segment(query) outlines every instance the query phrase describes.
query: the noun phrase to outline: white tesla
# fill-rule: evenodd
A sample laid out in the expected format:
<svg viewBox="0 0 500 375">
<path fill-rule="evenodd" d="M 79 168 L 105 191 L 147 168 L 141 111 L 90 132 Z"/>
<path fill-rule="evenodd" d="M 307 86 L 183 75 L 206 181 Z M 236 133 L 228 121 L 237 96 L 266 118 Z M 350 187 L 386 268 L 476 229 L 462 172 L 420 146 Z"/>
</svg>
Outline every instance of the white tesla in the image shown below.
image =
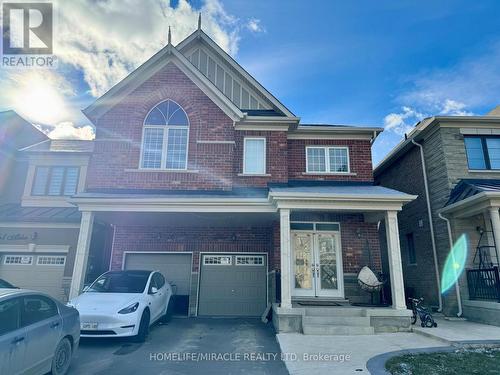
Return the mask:
<svg viewBox="0 0 500 375">
<path fill-rule="evenodd" d="M 98 278 L 80 295 L 67 304 L 79 310 L 81 325 L 81 337 L 118 337 L 135 336 L 138 341 L 144 341 L 149 331 L 149 327 L 160 319 L 168 320 L 170 316 L 173 302 L 171 304 L 172 288 L 161 273 L 157 271 L 124 270 L 126 271 L 110 271 L 105 273 Z"/>
</svg>

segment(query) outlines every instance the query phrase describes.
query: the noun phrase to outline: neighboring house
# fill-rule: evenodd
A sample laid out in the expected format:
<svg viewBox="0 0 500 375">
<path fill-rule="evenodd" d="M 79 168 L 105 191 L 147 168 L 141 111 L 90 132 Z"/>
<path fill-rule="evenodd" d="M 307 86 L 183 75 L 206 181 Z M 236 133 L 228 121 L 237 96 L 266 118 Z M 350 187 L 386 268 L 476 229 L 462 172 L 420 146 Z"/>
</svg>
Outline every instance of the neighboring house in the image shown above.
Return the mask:
<svg viewBox="0 0 500 375">
<path fill-rule="evenodd" d="M 374 172 L 377 184 L 419 196 L 416 200 L 408 204 L 398 216 L 402 249 L 404 279 L 408 292 L 418 297 L 423 296 L 427 303 L 441 308 L 446 315 L 462 314 L 469 319 L 500 325 L 500 287 L 498 271 L 498 257 L 500 245 L 500 220 L 499 216 L 500 178 L 500 112 L 497 108 L 486 116 L 438 116 L 422 120 L 407 136 L 377 167 Z M 468 237 L 468 253 L 464 271 L 459 279 L 458 287 L 452 288 L 442 295 L 439 286 L 447 257 L 450 252 L 450 234 L 453 244 L 464 232 Z M 448 230 L 447 219 L 450 223 L 451 234 Z"/>
<path fill-rule="evenodd" d="M 49 140 L 42 132 L 13 112 L 0 113 L 0 128 L 2 132 L 2 143 L 0 147 L 2 154 L 2 180 L 3 186 L 0 196 L 0 277 L 17 286 L 44 291 L 63 301 L 68 299 L 81 216 L 76 207 L 68 202 L 67 198 L 83 190 L 88 161 L 92 148 L 92 142 Z M 101 272 L 103 248 L 96 254 L 93 250 L 89 274 Z M 99 244 L 105 234 L 100 226 L 96 226 L 95 244 Z"/>
<path fill-rule="evenodd" d="M 367 264 L 376 272 L 382 270 L 378 231 L 379 221 L 388 221 L 387 230 L 393 307 L 373 312 L 353 308 L 351 314 L 368 327 L 354 327 L 353 332 L 380 330 L 407 330 L 410 324 L 403 289 L 396 214 L 413 196 L 373 185 L 371 145 L 382 129 L 331 125 L 305 125 L 206 35 L 199 29 L 177 46 L 169 44 L 84 111 L 96 128 L 95 146 L 88 165 L 85 192 L 79 192 L 69 200 L 83 212 L 70 294 L 75 297 L 82 291 L 94 225 L 97 221 L 113 227 L 110 269 L 158 269 L 176 286 L 178 302 L 189 316 L 260 316 L 268 305 L 273 305 L 275 323 L 279 331 L 306 331 L 306 322 L 302 320 L 307 304 L 320 302 L 333 310 L 336 302 L 367 302 L 371 296 L 359 288 L 356 275 Z"/>
</svg>

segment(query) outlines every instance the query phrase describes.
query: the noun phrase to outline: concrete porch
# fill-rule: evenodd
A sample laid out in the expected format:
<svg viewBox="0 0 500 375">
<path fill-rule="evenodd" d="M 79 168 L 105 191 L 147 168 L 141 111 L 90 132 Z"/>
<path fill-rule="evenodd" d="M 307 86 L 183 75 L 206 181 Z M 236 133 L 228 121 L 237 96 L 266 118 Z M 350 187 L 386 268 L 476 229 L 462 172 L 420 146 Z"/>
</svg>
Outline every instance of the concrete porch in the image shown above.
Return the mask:
<svg viewBox="0 0 500 375">
<path fill-rule="evenodd" d="M 273 306 L 273 323 L 276 330 L 280 333 L 287 333 L 296 332 L 314 335 L 362 335 L 378 333 L 409 332 L 411 328 L 410 317 L 411 319 L 411 311 L 406 309 L 394 309 L 390 307 L 360 307 L 347 304 L 343 306 L 330 306 L 326 307 L 318 306 L 312 306 L 304 307 L 299 305 L 293 304 L 291 308 L 284 308 L 275 303 Z"/>
</svg>

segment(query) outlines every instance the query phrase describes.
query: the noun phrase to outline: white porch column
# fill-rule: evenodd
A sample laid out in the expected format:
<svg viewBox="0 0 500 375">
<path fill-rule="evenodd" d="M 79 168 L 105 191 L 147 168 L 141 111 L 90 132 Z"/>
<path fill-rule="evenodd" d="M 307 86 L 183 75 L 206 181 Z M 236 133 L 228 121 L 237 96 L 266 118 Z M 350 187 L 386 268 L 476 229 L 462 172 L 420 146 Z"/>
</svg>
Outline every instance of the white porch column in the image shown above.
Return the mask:
<svg viewBox="0 0 500 375">
<path fill-rule="evenodd" d="M 388 255 L 390 274 L 393 309 L 406 309 L 404 286 L 403 277 L 401 257 L 397 211 L 386 211 L 385 216 L 386 231 Z"/>
<path fill-rule="evenodd" d="M 290 209 L 280 209 L 280 248 L 281 270 L 281 307 L 287 308 L 291 308 L 291 258 L 291 250 L 290 227 Z"/>
<path fill-rule="evenodd" d="M 495 242 L 496 254 L 498 257 L 500 254 L 500 216 L 499 209 L 496 207 L 490 207 L 489 209 L 489 213 L 491 221 L 492 229 L 494 237 Z"/>
<path fill-rule="evenodd" d="M 94 219 L 94 212 L 84 211 L 82 214 L 81 223 L 77 247 L 76 250 L 74 265 L 69 298 L 71 299 L 77 297 L 83 289 L 84 282 L 88 259 Z"/>
</svg>

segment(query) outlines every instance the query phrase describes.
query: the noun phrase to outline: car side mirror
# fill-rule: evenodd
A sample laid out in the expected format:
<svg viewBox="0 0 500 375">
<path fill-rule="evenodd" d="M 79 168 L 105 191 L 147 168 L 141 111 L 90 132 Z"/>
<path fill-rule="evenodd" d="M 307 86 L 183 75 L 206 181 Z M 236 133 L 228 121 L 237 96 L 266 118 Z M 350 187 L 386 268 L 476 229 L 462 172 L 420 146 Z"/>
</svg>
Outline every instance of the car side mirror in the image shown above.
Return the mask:
<svg viewBox="0 0 500 375">
<path fill-rule="evenodd" d="M 158 288 L 153 286 L 152 288 L 151 286 L 151 289 L 150 294 L 154 294 L 158 293 Z"/>
</svg>

